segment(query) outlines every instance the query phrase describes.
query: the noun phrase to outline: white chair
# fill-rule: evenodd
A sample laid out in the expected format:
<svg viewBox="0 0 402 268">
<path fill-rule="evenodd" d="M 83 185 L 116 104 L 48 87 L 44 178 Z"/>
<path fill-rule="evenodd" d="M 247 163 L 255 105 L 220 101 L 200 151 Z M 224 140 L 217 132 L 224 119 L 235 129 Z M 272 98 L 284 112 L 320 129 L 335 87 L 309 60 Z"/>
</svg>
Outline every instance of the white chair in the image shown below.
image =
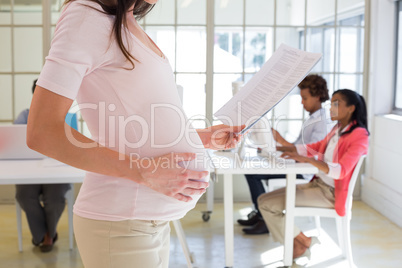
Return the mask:
<svg viewBox="0 0 402 268">
<path fill-rule="evenodd" d="M 69 233 L 69 247 L 71 251 L 73 248 L 73 217 L 73 207 L 75 199 L 74 198 L 74 185 L 71 185 L 71 189 L 67 191 L 65 195 L 65 198 L 67 202 L 68 217 Z M 18 240 L 18 244 L 19 250 L 21 253 L 23 249 L 22 244 L 22 225 L 21 208 L 18 202 L 16 200 L 16 210 L 17 222 Z"/>
<path fill-rule="evenodd" d="M 187 265 L 188 268 L 192 268 L 194 267 L 193 265 L 195 262 L 194 254 L 191 252 L 190 252 L 186 239 L 185 234 L 182 227 L 180 220 L 174 220 L 176 221 L 172 221 L 174 227 L 179 241 L 181 245 L 186 259 Z"/>
<path fill-rule="evenodd" d="M 339 246 L 342 251 L 343 258 L 344 256 L 349 263 L 349 267 L 355 267 L 353 260 L 351 248 L 350 231 L 350 221 L 352 217 L 352 213 L 353 193 L 354 189 L 361 167 L 366 155 L 360 156 L 360 158 L 353 172 L 351 179 L 349 183 L 349 188 L 346 202 L 345 206 L 346 210 L 346 216 L 341 217 L 336 213 L 335 209 L 318 208 L 310 207 L 296 207 L 294 211 L 294 216 L 314 216 L 335 218 L 337 231 L 338 239 Z"/>
<path fill-rule="evenodd" d="M 286 187 L 286 179 L 279 178 L 277 179 L 271 179 L 267 180 L 267 188 L 268 192 L 271 192 L 277 189 L 281 188 Z M 321 224 L 320 223 L 320 219 L 319 215 L 314 217 L 316 228 L 318 231 L 318 235 L 320 235 Z M 296 179 L 296 184 L 305 184 L 309 182 L 308 180 L 302 179 Z"/>
</svg>

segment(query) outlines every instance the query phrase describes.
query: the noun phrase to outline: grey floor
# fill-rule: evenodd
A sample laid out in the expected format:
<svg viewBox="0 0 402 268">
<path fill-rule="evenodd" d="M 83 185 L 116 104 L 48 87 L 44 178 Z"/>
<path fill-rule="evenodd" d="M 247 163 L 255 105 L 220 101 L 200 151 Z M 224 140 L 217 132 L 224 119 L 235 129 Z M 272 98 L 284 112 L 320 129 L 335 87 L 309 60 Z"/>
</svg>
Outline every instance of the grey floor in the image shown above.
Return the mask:
<svg viewBox="0 0 402 268">
<path fill-rule="evenodd" d="M 357 267 L 402 267 L 402 229 L 360 201 L 354 201 L 353 216 L 351 228 L 354 261 Z M 23 220 L 23 241 L 24 249 L 22 253 L 18 252 L 15 210 L 14 205 L 0 205 L 0 267 L 9 268 L 13 267 L 30 268 L 34 267 L 59 268 L 83 267 L 77 249 L 70 251 L 68 247 L 68 228 L 66 212 L 64 213 L 59 225 L 59 240 L 51 253 L 44 254 L 30 244 L 31 237 L 24 217 Z M 223 204 L 215 204 L 214 211 L 209 221 L 205 223 L 201 218 L 201 213 L 205 208 L 205 204 L 200 203 L 181 221 L 186 234 L 189 247 L 195 257 L 195 267 L 202 268 L 224 268 Z M 279 267 L 282 265 L 283 247 L 273 241 L 270 235 L 247 236 L 242 234 L 241 227 L 235 223 L 235 237 L 234 268 L 243 268 Z M 322 219 L 322 228 L 319 238 L 322 244 L 313 248 L 311 261 L 301 260 L 292 267 L 349 267 L 340 256 L 340 251 L 337 245 L 335 225 L 332 219 Z M 172 227 L 170 267 L 175 268 L 183 268 L 187 267 L 180 244 Z M 307 218 L 298 218 L 295 223 L 308 235 L 318 235 L 313 221 Z M 237 218 L 247 215 L 251 208 L 249 203 L 236 203 L 234 223 Z"/>
</svg>

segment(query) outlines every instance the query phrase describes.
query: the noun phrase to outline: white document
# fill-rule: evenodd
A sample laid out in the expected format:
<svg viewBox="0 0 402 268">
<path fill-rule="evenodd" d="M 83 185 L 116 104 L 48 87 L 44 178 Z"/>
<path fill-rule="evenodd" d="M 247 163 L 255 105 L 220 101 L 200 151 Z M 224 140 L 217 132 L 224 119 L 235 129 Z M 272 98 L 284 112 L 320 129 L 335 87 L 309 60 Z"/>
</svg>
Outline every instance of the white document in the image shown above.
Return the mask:
<svg viewBox="0 0 402 268">
<path fill-rule="evenodd" d="M 261 118 L 267 113 L 297 86 L 312 69 L 321 58 L 322 54 L 318 53 L 312 53 L 293 48 L 282 43 L 281 45 L 272 56 L 253 77 L 249 80 L 247 84 L 221 108 L 214 114 L 219 119 L 225 124 L 230 125 L 246 125 L 242 132 L 243 133 L 255 124 Z"/>
</svg>

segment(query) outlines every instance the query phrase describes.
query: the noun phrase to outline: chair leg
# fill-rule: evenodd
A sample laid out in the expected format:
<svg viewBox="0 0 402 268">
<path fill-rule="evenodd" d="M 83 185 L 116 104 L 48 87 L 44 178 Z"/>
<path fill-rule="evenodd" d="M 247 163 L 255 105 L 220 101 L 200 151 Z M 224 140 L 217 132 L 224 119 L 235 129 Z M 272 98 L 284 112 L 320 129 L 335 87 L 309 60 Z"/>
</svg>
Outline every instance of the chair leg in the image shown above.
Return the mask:
<svg viewBox="0 0 402 268">
<path fill-rule="evenodd" d="M 189 268 L 193 268 L 193 266 L 194 260 L 192 255 L 189 250 L 187 242 L 185 236 L 180 220 L 176 220 L 172 221 L 173 224 L 177 235 L 183 250 L 187 263 L 187 267 Z"/>
<path fill-rule="evenodd" d="M 346 216 L 342 218 L 343 232 L 344 237 L 343 240 L 344 242 L 345 256 L 348 262 L 350 267 L 355 267 L 355 265 L 353 261 L 352 250 L 351 246 L 350 227 L 350 218 L 347 216 Z"/>
<path fill-rule="evenodd" d="M 272 184 L 271 182 L 270 184 L 270 180 L 267 180 L 267 188 L 268 192 L 272 192 L 274 189 L 273 185 Z"/>
<path fill-rule="evenodd" d="M 346 258 L 346 253 L 344 237 L 343 222 L 341 217 L 336 217 L 335 219 L 336 223 L 337 233 L 339 246 L 341 250 L 342 256 Z"/>
<path fill-rule="evenodd" d="M 20 205 L 19 204 L 17 200 L 16 203 L 16 214 L 17 224 L 18 240 L 18 244 L 19 252 L 21 252 L 23 251 L 22 242 L 22 219 L 21 214 L 22 214 Z"/>
<path fill-rule="evenodd" d="M 69 247 L 71 251 L 73 248 L 74 235 L 73 234 L 73 214 L 74 196 L 74 185 L 71 185 L 71 189 L 66 192 L 65 197 L 67 201 L 68 217 L 69 238 Z"/>
<path fill-rule="evenodd" d="M 319 237 L 321 234 L 321 230 L 320 217 L 316 215 L 315 217 L 314 215 L 315 221 L 315 223 L 318 235 Z"/>
</svg>

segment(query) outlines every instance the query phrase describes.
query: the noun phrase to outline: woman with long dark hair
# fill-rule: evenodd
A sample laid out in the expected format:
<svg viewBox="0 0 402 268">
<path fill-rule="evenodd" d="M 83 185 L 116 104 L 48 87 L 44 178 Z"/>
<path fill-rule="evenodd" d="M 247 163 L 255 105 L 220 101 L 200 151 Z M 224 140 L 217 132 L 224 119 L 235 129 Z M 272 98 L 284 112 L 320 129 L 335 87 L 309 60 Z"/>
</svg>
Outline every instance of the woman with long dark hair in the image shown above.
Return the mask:
<svg viewBox="0 0 402 268">
<path fill-rule="evenodd" d="M 344 216 L 349 183 L 354 169 L 360 157 L 367 153 L 368 147 L 367 110 L 365 102 L 362 96 L 350 89 L 342 89 L 334 92 L 331 101 L 331 119 L 338 122 L 326 138 L 316 143 L 306 145 L 302 144 L 285 148 L 282 156 L 294 159 L 299 162 L 307 162 L 318 168 L 319 172 L 309 183 L 296 186 L 296 206 L 335 208 L 338 215 Z M 284 229 L 285 189 L 283 188 L 260 196 L 258 202 L 261 213 L 274 239 L 279 242 L 284 243 Z M 293 257 L 309 256 L 311 247 L 318 242 L 318 238 L 306 236 L 295 226 L 294 235 Z"/>
<path fill-rule="evenodd" d="M 232 148 L 238 141 L 241 127 L 214 126 L 201 130 L 194 130 L 183 112 L 173 73 L 168 60 L 163 53 L 136 22 L 149 12 L 158 0 L 67 0 L 57 24 L 50 51 L 38 80 L 29 115 L 27 141 L 29 147 L 51 157 L 75 167 L 88 171 L 74 207 L 74 229 L 77 243 L 84 266 L 88 268 L 117 267 L 169 267 L 169 221 L 179 219 L 192 209 L 208 185 L 205 158 L 205 148 L 218 149 Z M 81 114 L 91 132 L 91 139 L 65 125 L 64 119 L 75 98 L 79 105 Z"/>
</svg>

